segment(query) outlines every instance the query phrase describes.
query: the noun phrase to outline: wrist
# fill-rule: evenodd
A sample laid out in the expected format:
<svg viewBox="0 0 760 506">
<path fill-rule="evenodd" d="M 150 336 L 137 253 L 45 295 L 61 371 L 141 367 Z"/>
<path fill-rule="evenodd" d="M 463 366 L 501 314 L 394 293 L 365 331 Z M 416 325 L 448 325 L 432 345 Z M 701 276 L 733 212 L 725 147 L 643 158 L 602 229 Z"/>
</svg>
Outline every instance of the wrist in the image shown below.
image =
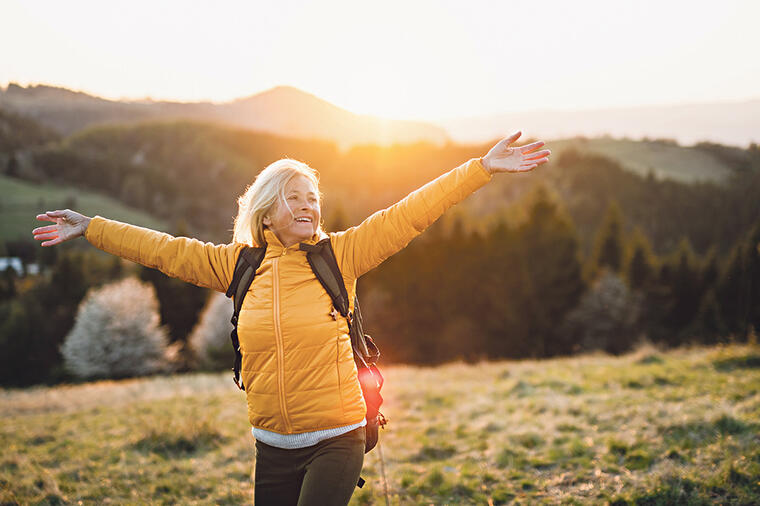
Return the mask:
<svg viewBox="0 0 760 506">
<path fill-rule="evenodd" d="M 493 174 L 492 170 L 491 170 L 490 166 L 487 162 L 487 161 L 486 157 L 480 157 L 480 162 L 483 167 L 489 174 Z"/>
<path fill-rule="evenodd" d="M 85 236 L 86 232 L 87 229 L 92 219 L 93 218 L 88 217 L 84 217 L 82 229 L 82 233 L 81 231 L 82 236 Z"/>
</svg>

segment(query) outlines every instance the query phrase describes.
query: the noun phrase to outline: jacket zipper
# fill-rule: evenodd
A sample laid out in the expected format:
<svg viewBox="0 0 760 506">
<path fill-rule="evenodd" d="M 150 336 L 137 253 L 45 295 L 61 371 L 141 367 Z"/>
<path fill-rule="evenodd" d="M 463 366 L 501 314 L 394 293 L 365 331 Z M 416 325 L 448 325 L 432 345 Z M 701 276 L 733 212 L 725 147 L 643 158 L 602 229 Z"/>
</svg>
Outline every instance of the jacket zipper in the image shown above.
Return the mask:
<svg viewBox="0 0 760 506">
<path fill-rule="evenodd" d="M 278 368 L 278 391 L 280 402 L 280 409 L 282 417 L 286 427 L 287 433 L 291 433 L 292 429 L 285 402 L 284 375 L 284 352 L 283 339 L 281 330 L 280 307 L 279 284 L 279 258 L 273 258 L 273 317 L 277 351 L 276 355 Z"/>
</svg>

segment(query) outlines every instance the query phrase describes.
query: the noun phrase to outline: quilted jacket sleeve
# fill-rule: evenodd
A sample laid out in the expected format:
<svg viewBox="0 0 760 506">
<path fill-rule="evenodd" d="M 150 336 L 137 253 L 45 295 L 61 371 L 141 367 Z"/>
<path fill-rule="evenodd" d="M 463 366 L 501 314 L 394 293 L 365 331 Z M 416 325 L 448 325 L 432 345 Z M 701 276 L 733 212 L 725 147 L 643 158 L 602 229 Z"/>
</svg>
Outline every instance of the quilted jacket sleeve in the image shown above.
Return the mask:
<svg viewBox="0 0 760 506">
<path fill-rule="evenodd" d="M 355 279 L 378 265 L 384 260 L 400 250 L 442 215 L 444 211 L 462 200 L 489 181 L 492 177 L 484 168 L 479 159 L 475 158 L 428 183 L 389 208 L 377 212 L 366 219 L 359 225 L 334 235 L 333 244 L 342 272 Z"/>
<path fill-rule="evenodd" d="M 85 238 L 96 247 L 107 252 L 152 268 L 156 268 L 171 277 L 175 277 L 196 285 L 224 292 L 231 281 L 236 259 L 243 245 L 238 243 L 218 245 L 184 237 L 174 237 L 168 234 L 95 216 L 91 221 L 85 233 Z"/>
</svg>

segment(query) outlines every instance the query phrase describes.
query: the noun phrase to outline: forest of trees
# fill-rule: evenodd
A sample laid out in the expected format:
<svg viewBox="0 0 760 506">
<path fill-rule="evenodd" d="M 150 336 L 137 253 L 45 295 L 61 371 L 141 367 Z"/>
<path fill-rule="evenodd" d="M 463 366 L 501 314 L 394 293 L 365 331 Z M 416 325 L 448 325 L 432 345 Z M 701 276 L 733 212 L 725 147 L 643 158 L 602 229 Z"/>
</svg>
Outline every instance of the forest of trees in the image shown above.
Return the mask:
<svg viewBox="0 0 760 506">
<path fill-rule="evenodd" d="M 713 248 L 704 255 L 696 255 L 685 238 L 674 251 L 662 256 L 655 255 L 646 236 L 637 227 L 632 234 L 623 235 L 623 217 L 618 206 L 612 203 L 596 235 L 593 253 L 586 259 L 580 253 L 577 232 L 564 210 L 541 189 L 532 196 L 528 220 L 514 228 L 498 222 L 485 234 L 464 234 L 459 223 L 452 223 L 444 233 L 445 221 L 365 277 L 360 286 L 365 303 L 365 317 L 387 356 L 404 362 L 436 363 L 460 358 L 474 360 L 489 357 L 544 357 L 599 349 L 612 353 L 626 352 L 643 339 L 669 346 L 691 343 L 716 343 L 731 339 L 744 340 L 760 326 L 760 221 L 721 258 Z"/>
<path fill-rule="evenodd" d="M 572 150 L 531 174 L 503 177 L 443 217 L 424 234 L 358 282 L 367 327 L 379 343 L 385 361 L 432 364 L 459 359 L 542 357 L 600 349 L 612 353 L 623 353 L 643 338 L 669 346 L 747 339 L 760 324 L 760 155 L 751 149 L 735 161 L 735 178 L 724 185 L 705 183 L 687 184 L 631 174 L 609 159 Z M 281 138 L 277 136 L 188 123 L 98 128 L 59 141 L 34 132 L 35 143 L 16 142 L 3 152 L 7 174 L 34 182 L 49 178 L 107 194 L 177 225 L 174 235 L 192 235 L 203 240 L 228 241 L 236 198 L 262 167 L 283 155 L 302 159 L 321 170 L 328 230 L 349 226 L 446 170 L 486 151 L 489 146 L 435 146 L 424 144 L 386 148 L 365 145 L 341 154 L 332 143 Z M 88 290 L 133 274 L 153 285 L 159 303 L 161 322 L 168 327 L 169 342 L 186 342 L 210 293 L 103 254 L 81 242 L 43 250 L 29 240 L 0 243 L 0 256 L 16 256 L 41 266 L 40 274 L 19 276 L 9 269 L 0 274 L 0 385 L 23 385 L 69 379 L 62 366 L 61 344 L 73 326 L 76 311 Z"/>
</svg>

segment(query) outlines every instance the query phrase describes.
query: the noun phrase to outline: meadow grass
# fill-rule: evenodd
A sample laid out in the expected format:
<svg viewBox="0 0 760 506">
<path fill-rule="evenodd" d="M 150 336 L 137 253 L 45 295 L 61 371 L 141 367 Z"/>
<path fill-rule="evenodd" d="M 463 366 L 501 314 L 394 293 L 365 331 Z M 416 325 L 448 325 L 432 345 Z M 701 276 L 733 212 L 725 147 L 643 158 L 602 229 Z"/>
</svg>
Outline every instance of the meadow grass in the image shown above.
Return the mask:
<svg viewBox="0 0 760 506">
<path fill-rule="evenodd" d="M 5 241 L 23 239 L 32 241 L 32 229 L 46 224 L 35 219 L 36 215 L 50 210 L 70 208 L 89 216 L 99 215 L 126 222 L 158 230 L 167 230 L 167 222 L 150 217 L 147 213 L 125 206 L 114 199 L 97 193 L 51 183 L 35 183 L 0 175 L 0 193 L 3 197 L 0 203 L 0 242 Z"/>
<path fill-rule="evenodd" d="M 608 137 L 599 137 L 581 140 L 575 139 L 563 139 L 551 141 L 552 157 L 558 160 L 563 151 L 570 148 L 603 156 L 612 159 L 628 170 L 641 176 L 646 176 L 650 170 L 658 177 L 686 183 L 705 182 L 726 183 L 733 173 L 730 167 L 710 153 L 697 148 L 660 142 L 653 140 L 644 140 L 616 139 Z"/>
<path fill-rule="evenodd" d="M 538 361 L 507 361 L 472 364 L 457 363 L 431 368 L 399 366 L 385 368 L 384 412 L 391 422 L 380 436 L 391 504 L 586 504 L 760 504 L 760 348 L 730 345 L 710 348 L 692 348 L 661 352 L 649 347 L 621 357 L 598 355 Z M 226 373 L 159 377 L 18 390 L 0 390 L 0 504 L 251 504 L 254 451 L 243 398 Z M 351 504 L 385 504 L 379 448 L 366 455 L 363 474 L 368 484 L 356 491 Z"/>
</svg>

